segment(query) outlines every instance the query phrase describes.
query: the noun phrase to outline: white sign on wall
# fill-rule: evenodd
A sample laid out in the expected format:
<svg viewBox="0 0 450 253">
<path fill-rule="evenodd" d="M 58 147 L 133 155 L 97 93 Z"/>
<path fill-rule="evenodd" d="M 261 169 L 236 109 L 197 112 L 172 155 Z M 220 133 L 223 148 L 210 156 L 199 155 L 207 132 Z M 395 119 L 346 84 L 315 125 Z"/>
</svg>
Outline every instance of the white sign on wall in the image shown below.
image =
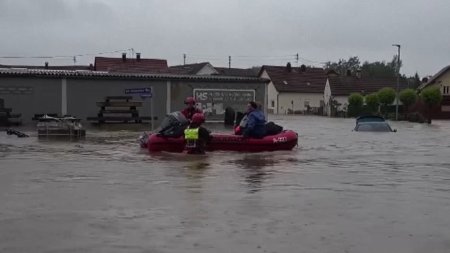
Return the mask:
<svg viewBox="0 0 450 253">
<path fill-rule="evenodd" d="M 235 89 L 194 89 L 193 94 L 197 101 L 198 105 L 207 115 L 209 120 L 223 120 L 226 108 L 231 108 L 235 111 L 245 112 L 247 105 L 249 101 L 255 101 L 255 90 Z"/>
</svg>

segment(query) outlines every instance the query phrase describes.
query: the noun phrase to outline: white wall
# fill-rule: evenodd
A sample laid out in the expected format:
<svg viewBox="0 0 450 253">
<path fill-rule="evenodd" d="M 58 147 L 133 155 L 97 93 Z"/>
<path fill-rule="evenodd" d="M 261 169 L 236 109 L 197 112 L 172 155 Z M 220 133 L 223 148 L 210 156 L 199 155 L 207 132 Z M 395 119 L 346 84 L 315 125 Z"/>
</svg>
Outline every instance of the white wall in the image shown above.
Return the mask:
<svg viewBox="0 0 450 253">
<path fill-rule="evenodd" d="M 310 107 L 317 108 L 321 106 L 320 102 L 324 100 L 323 94 L 311 93 L 279 93 L 279 101 L 278 114 L 287 114 L 289 109 L 296 111 L 306 111 L 305 102 L 309 102 Z"/>
<path fill-rule="evenodd" d="M 276 114 L 278 113 L 277 108 L 278 103 L 277 98 L 279 93 L 275 88 L 274 83 L 273 85 L 272 81 L 268 84 L 268 88 L 267 93 L 268 91 L 267 99 L 268 97 L 267 104 L 268 112 Z M 266 71 L 262 71 L 264 72 L 259 76 L 262 78 L 270 79 Z"/>
<path fill-rule="evenodd" d="M 346 111 L 348 107 L 348 96 L 337 96 L 333 98 L 336 101 L 340 104 L 342 104 L 337 108 L 339 112 L 340 111 L 344 110 L 344 107 Z"/>
<path fill-rule="evenodd" d="M 196 73 L 196 75 L 207 75 L 218 74 L 218 73 L 214 68 L 212 65 L 208 64 L 205 65 L 205 66 Z"/>
<path fill-rule="evenodd" d="M 268 85 L 268 98 L 267 105 L 270 113 L 277 114 L 287 114 L 289 109 L 296 111 L 306 111 L 305 102 L 308 101 L 311 108 L 317 108 L 321 106 L 320 102 L 324 100 L 324 93 L 314 93 L 278 92 L 271 81 Z M 270 79 L 270 78 L 266 71 L 263 71 L 259 77 Z"/>
</svg>

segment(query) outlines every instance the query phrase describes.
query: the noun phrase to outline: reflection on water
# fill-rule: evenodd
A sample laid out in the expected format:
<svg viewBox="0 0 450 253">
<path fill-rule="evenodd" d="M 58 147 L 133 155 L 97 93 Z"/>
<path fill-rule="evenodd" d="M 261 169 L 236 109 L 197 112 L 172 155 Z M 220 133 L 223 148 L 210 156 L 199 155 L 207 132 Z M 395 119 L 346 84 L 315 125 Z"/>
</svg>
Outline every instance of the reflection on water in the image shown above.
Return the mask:
<svg viewBox="0 0 450 253">
<path fill-rule="evenodd" d="M 247 155 L 244 155 L 243 158 L 238 159 L 229 161 L 230 163 L 235 164 L 237 167 L 242 169 L 244 174 L 245 180 L 248 184 L 249 192 L 253 193 L 261 190 L 262 183 L 266 179 L 271 176 L 270 168 L 277 163 L 276 158 L 271 155 L 251 154 Z"/>
<path fill-rule="evenodd" d="M 315 117 L 278 116 L 270 119 L 299 133 L 299 147 L 291 151 L 258 153 L 218 152 L 196 155 L 162 153 L 149 155 L 147 151 L 140 149 L 137 140 L 143 129 L 122 130 L 118 125 L 110 129 L 88 129 L 86 138 L 78 141 L 38 139 L 32 130 L 24 130 L 31 138 L 17 138 L 0 133 L 0 252 L 190 252 L 298 252 L 299 247 L 305 252 L 366 252 L 370 248 L 377 252 L 425 252 L 431 248 L 436 252 L 446 252 L 448 248 L 450 201 L 450 146 L 448 142 L 450 122 L 434 121 L 432 126 L 403 122 L 391 122 L 392 127 L 398 129 L 398 133 L 364 133 L 352 132 L 355 122 L 351 119 L 335 119 Z M 232 131 L 215 125 L 210 127 L 223 131 Z"/>
</svg>

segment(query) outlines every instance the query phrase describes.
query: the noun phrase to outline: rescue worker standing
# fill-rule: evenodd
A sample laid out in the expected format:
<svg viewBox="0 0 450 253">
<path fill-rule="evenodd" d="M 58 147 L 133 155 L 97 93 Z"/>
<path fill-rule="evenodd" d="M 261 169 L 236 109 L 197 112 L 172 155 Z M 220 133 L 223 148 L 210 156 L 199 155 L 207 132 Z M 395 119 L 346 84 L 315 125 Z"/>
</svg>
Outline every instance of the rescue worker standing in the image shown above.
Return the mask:
<svg viewBox="0 0 450 253">
<path fill-rule="evenodd" d="M 197 113 L 203 113 L 201 109 L 198 109 L 196 106 L 196 101 L 194 97 L 187 97 L 184 102 L 186 106 L 181 112 L 188 120 L 192 120 L 193 115 Z"/>
<path fill-rule="evenodd" d="M 189 154 L 204 154 L 206 145 L 209 141 L 211 137 L 209 131 L 205 128 L 200 125 L 205 122 L 205 116 L 201 113 L 195 113 L 192 117 L 191 122 L 187 129 L 184 130 L 184 134 L 186 143 L 186 148 Z"/>
</svg>

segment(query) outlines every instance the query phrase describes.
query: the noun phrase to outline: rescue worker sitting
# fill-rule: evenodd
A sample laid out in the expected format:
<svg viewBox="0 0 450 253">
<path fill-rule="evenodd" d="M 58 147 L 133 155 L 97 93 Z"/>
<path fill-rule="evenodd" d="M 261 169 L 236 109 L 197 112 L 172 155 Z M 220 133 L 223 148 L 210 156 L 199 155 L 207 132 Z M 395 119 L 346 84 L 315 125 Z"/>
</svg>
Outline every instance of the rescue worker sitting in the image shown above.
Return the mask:
<svg viewBox="0 0 450 253">
<path fill-rule="evenodd" d="M 184 131 L 184 135 L 186 143 L 186 148 L 189 154 L 204 154 L 206 145 L 209 141 L 211 137 L 209 131 L 205 128 L 200 125 L 205 122 L 205 116 L 201 113 L 195 113 L 192 118 L 190 125 Z"/>
<path fill-rule="evenodd" d="M 196 107 L 196 101 L 194 97 L 187 97 L 184 102 L 186 106 L 181 112 L 188 120 L 192 120 L 192 118 L 195 113 L 203 113 L 202 110 Z"/>
<path fill-rule="evenodd" d="M 265 124 L 266 122 L 264 114 L 261 110 L 258 109 L 258 105 L 253 101 L 250 101 L 247 106 L 247 123 L 244 129 L 243 130 L 243 137 L 263 138 L 266 134 Z"/>
</svg>

